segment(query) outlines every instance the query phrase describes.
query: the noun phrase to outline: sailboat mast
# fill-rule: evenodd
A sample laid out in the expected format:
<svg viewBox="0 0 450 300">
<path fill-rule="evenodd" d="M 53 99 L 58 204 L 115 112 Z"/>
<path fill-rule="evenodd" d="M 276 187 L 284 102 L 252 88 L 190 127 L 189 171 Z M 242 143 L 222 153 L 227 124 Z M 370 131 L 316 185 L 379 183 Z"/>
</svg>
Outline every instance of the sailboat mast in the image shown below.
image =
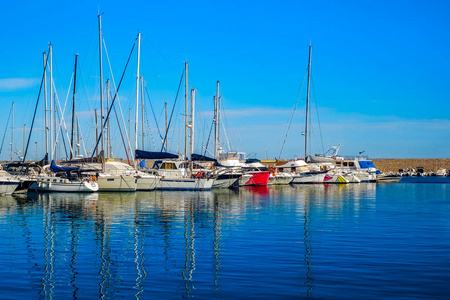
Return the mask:
<svg viewBox="0 0 450 300">
<path fill-rule="evenodd" d="M 139 98 L 139 79 L 140 51 L 140 45 L 141 33 L 138 33 L 138 37 L 137 64 L 136 84 L 136 102 L 135 121 L 135 146 L 134 150 L 138 150 L 138 122 Z M 133 154 L 133 158 L 134 156 L 136 154 Z"/>
<path fill-rule="evenodd" d="M 71 158 L 72 160 L 75 149 L 74 144 L 74 140 L 75 122 L 75 118 L 76 104 L 75 100 L 76 86 L 76 78 L 77 64 L 77 60 L 78 54 L 76 54 L 75 57 L 74 79 L 73 92 L 73 98 L 72 117 L 72 121 L 71 140 L 71 145 L 70 160 Z"/>
<path fill-rule="evenodd" d="M 195 106 L 195 89 L 191 89 L 191 112 L 190 117 L 191 115 L 190 132 L 190 161 L 192 161 L 192 155 L 194 152 L 194 124 Z"/>
<path fill-rule="evenodd" d="M 11 135 L 11 161 L 15 160 L 13 158 L 14 150 L 13 152 L 14 136 L 14 102 L 12 102 L 12 118 Z"/>
<path fill-rule="evenodd" d="M 142 117 L 142 150 L 145 150 L 145 128 L 144 124 L 145 119 L 144 114 L 144 91 L 143 86 L 144 82 L 143 80 L 143 76 L 141 76 L 141 99 Z"/>
<path fill-rule="evenodd" d="M 50 149 L 49 153 L 50 161 L 53 160 L 53 78 L 52 74 L 53 70 L 52 61 L 52 45 L 50 42 L 49 49 L 49 53 L 50 65 L 49 63 L 50 69 L 50 124 L 49 128 L 50 132 Z"/>
<path fill-rule="evenodd" d="M 168 109 L 167 102 L 165 102 L 165 132 L 166 138 L 165 145 L 166 153 L 168 150 Z"/>
<path fill-rule="evenodd" d="M 46 77 L 47 70 L 46 65 L 47 67 L 46 55 L 45 51 L 43 54 L 44 70 L 44 92 L 45 112 L 44 110 L 45 118 L 45 150 L 48 155 L 49 150 L 48 129 L 48 119 L 47 115 L 48 109 L 47 104 L 48 100 L 47 95 L 47 75 Z"/>
<path fill-rule="evenodd" d="M 110 131 L 111 133 L 110 126 L 110 118 L 108 118 L 106 128 L 107 133 L 106 140 L 106 148 L 107 156 L 110 157 L 112 156 L 111 145 L 111 138 Z M 110 97 L 110 81 L 111 80 L 107 79 L 106 84 L 106 98 L 107 106 L 109 109 Z"/>
<path fill-rule="evenodd" d="M 105 156 L 104 151 L 104 142 L 103 129 L 104 131 L 103 124 L 103 80 L 102 59 L 102 37 L 101 20 L 101 16 L 99 13 L 98 17 L 99 31 L 99 57 L 100 77 L 100 125 L 101 145 L 101 152 L 103 152 L 103 156 Z"/>
<path fill-rule="evenodd" d="M 188 64 L 189 63 L 185 62 L 185 160 L 187 156 L 187 155 L 188 131 Z"/>
<path fill-rule="evenodd" d="M 215 114 L 214 118 L 215 128 L 215 141 L 214 158 L 216 159 L 220 158 L 217 156 L 219 155 L 218 150 L 219 152 L 219 111 L 220 107 L 219 90 L 220 83 L 221 82 L 217 81 L 217 87 L 215 101 Z"/>
<path fill-rule="evenodd" d="M 307 89 L 306 106 L 305 133 L 304 131 L 305 139 L 305 160 L 306 162 L 308 151 L 308 142 L 309 112 L 310 92 L 310 87 L 311 67 L 311 59 L 312 51 L 312 47 L 310 44 L 309 49 L 309 53 L 308 70 Z"/>
</svg>

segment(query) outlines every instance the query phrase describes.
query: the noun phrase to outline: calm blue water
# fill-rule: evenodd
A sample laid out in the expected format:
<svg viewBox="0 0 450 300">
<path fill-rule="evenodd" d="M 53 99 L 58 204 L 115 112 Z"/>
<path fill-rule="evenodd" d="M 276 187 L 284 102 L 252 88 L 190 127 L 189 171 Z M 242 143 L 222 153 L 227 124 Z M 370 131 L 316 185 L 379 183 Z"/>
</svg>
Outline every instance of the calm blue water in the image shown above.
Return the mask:
<svg viewBox="0 0 450 300">
<path fill-rule="evenodd" d="M 411 183 L 402 181 L 394 184 L 303 185 L 204 192 L 145 192 L 118 194 L 54 194 L 0 198 L 0 299 L 179 299 L 186 298 L 209 299 L 303 299 L 446 299 L 450 298 L 450 183 Z"/>
</svg>

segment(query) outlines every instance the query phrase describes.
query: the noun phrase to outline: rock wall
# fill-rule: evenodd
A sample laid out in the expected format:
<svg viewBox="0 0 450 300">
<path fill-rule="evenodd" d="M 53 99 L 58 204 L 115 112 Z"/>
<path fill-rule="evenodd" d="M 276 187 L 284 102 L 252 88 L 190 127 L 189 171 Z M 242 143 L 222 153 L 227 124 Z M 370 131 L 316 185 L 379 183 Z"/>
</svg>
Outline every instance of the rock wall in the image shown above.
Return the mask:
<svg viewBox="0 0 450 300">
<path fill-rule="evenodd" d="M 450 171 L 450 159 L 372 159 L 375 165 L 380 171 L 385 173 L 389 172 L 398 173 L 400 169 L 417 169 L 417 167 L 423 167 L 427 173 L 431 172 L 435 172 L 439 169 L 443 168 Z"/>
</svg>

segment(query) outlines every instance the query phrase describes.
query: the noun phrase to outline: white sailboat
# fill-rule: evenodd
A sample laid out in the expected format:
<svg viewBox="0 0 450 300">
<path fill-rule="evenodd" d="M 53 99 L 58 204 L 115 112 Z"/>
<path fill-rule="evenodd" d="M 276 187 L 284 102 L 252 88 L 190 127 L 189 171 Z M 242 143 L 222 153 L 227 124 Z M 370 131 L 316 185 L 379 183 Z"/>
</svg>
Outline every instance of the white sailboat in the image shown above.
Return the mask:
<svg viewBox="0 0 450 300">
<path fill-rule="evenodd" d="M 305 161 L 308 162 L 308 145 L 309 123 L 309 113 L 310 91 L 311 65 L 312 46 L 310 44 L 309 49 L 308 72 L 307 86 L 306 109 L 305 132 L 304 131 L 305 141 Z M 309 170 L 308 172 L 300 173 L 296 176 L 294 178 L 290 183 L 323 183 L 326 173 L 327 175 L 328 170 Z"/>
<path fill-rule="evenodd" d="M 205 173 L 194 172 L 193 167 L 192 155 L 191 154 L 189 160 L 184 159 L 188 156 L 188 136 L 190 136 L 190 152 L 192 154 L 194 146 L 194 116 L 195 94 L 195 90 L 191 89 L 191 110 L 189 114 L 188 107 L 188 63 L 185 61 L 185 69 L 184 71 L 185 77 L 185 155 L 180 160 L 178 155 L 161 152 L 153 152 L 138 150 L 135 151 L 136 159 L 156 159 L 153 169 L 157 170 L 159 176 L 161 176 L 156 188 L 158 190 L 188 190 L 197 191 L 210 190 L 214 182 L 214 178 Z M 188 121 L 189 115 L 191 119 L 189 123 Z M 190 129 L 190 135 L 188 133 L 188 129 Z"/>
<path fill-rule="evenodd" d="M 79 167 L 58 167 L 52 159 L 51 166 L 44 166 L 44 172 L 33 177 L 34 181 L 28 189 L 28 192 L 96 192 L 99 188 L 98 184 L 93 176 L 85 175 L 84 177 Z"/>
</svg>

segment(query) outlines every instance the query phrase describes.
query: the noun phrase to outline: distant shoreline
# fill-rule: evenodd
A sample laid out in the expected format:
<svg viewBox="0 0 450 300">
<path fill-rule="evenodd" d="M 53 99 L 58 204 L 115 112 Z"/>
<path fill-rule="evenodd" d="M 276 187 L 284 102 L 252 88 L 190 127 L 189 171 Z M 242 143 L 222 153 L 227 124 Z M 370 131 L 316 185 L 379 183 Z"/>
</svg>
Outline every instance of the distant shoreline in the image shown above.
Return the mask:
<svg viewBox="0 0 450 300">
<path fill-rule="evenodd" d="M 415 159 L 371 159 L 376 167 L 382 172 L 387 173 L 389 172 L 398 173 L 400 169 L 416 169 L 416 171 L 418 167 L 423 167 L 426 173 L 434 172 L 442 168 L 448 171 L 450 168 L 450 158 L 432 159 L 419 159 L 413 158 Z"/>
</svg>

